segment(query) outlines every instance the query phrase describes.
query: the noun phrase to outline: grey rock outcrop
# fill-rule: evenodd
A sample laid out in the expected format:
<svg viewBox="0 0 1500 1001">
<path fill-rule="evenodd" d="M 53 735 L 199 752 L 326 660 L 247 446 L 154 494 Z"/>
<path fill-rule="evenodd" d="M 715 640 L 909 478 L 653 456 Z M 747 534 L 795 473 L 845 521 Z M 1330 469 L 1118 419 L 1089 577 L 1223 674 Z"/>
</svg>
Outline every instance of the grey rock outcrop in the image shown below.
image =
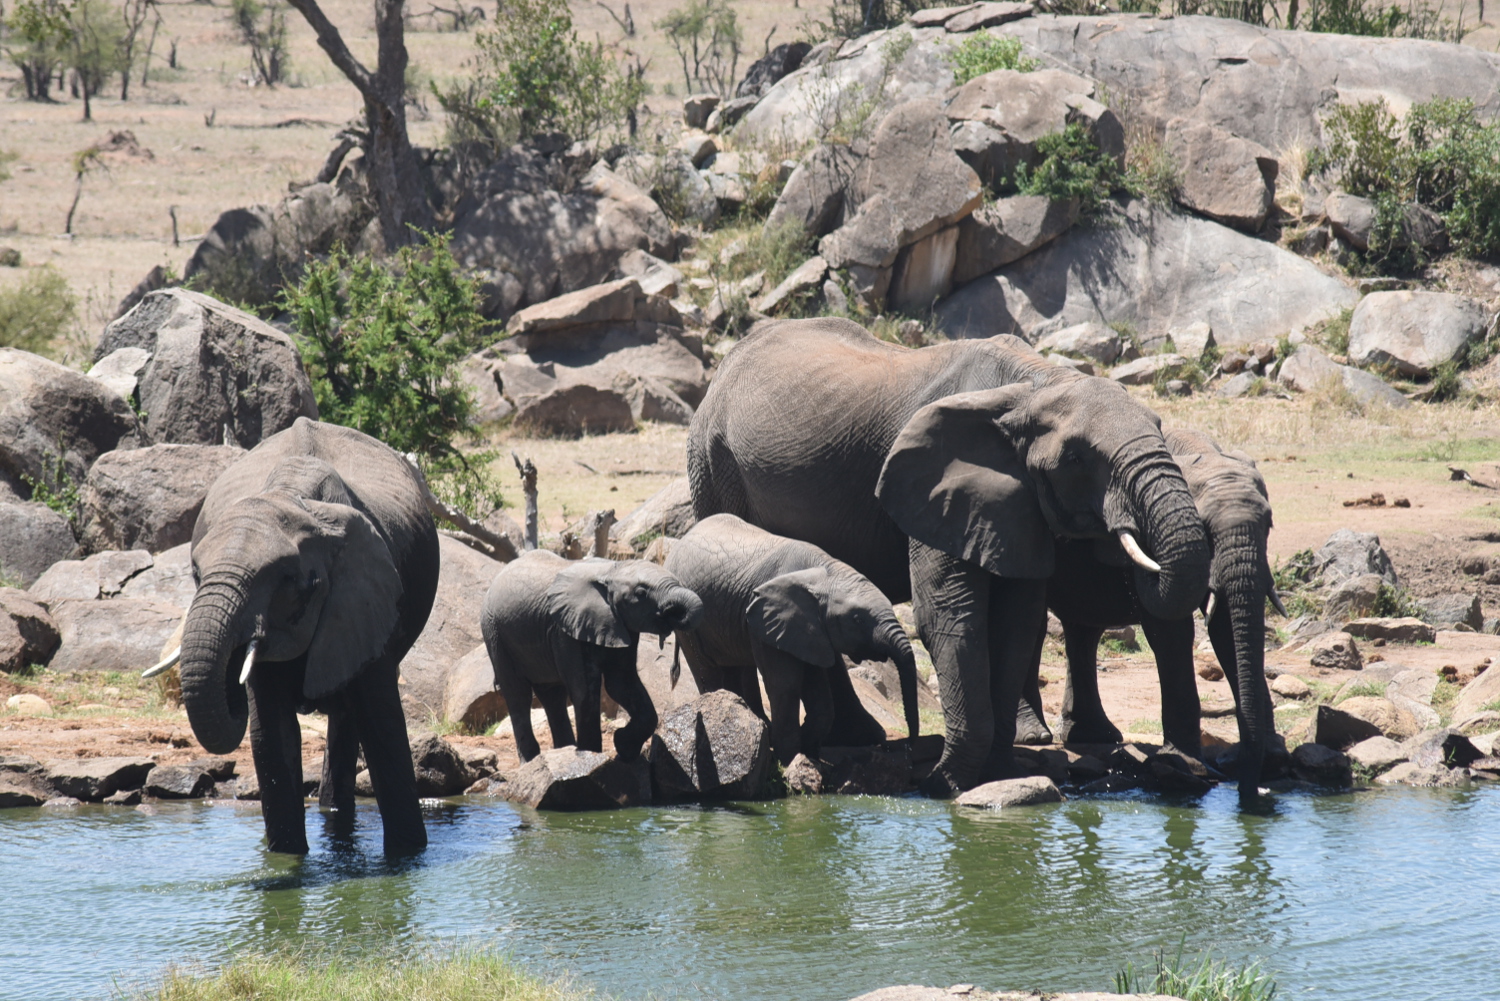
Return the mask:
<svg viewBox="0 0 1500 1001">
<path fill-rule="evenodd" d="M 1397 586 L 1398 579 L 1390 559 L 1382 547 L 1377 534 L 1356 532 L 1350 529 L 1340 529 L 1333 533 L 1315 553 L 1313 572 L 1324 585 L 1337 585 L 1351 578 L 1367 574 L 1379 575 L 1388 585 Z"/>
<path fill-rule="evenodd" d="M 46 609 L 25 592 L 10 587 L 0 587 L 0 672 L 13 672 L 24 669 L 31 665 L 46 665 L 60 644 L 60 637 L 55 623 Z"/>
<path fill-rule="evenodd" d="M 672 481 L 611 527 L 610 535 L 640 553 L 655 537 L 680 538 L 696 523 L 690 486 L 686 476 Z"/>
<path fill-rule="evenodd" d="M 255 317 L 200 293 L 174 287 L 151 293 L 126 315 L 106 326 L 95 356 L 102 358 L 123 347 L 139 347 L 152 355 L 140 377 L 137 394 L 145 419 L 144 432 L 152 442 L 209 445 L 229 444 L 247 448 L 290 426 L 299 416 L 318 417 L 312 389 L 297 348 L 289 336 Z"/>
<path fill-rule="evenodd" d="M 1274 200 L 1279 163 L 1273 153 L 1260 144 L 1243 139 L 1226 130 L 1206 123 L 1177 118 L 1167 123 L 1164 146 L 1178 166 L 1180 181 L 1173 195 L 1178 203 L 1191 210 L 1245 232 L 1257 232 L 1263 227 Z"/>
<path fill-rule="evenodd" d="M 77 545 L 69 520 L 40 502 L 0 501 L 0 573 L 23 586 L 29 586 L 51 566 L 59 561 L 68 559 L 76 553 Z"/>
<path fill-rule="evenodd" d="M 665 800 L 729 799 L 751 799 L 763 796 L 771 758 L 768 726 L 736 694 L 722 690 L 707 693 L 663 715 L 649 746 L 652 780 L 657 796 Z"/>
<path fill-rule="evenodd" d="M 1186 365 L 1187 359 L 1176 353 L 1147 355 L 1114 368 L 1109 375 L 1111 379 L 1124 385 L 1150 385 L 1165 374 L 1171 374 Z"/>
<path fill-rule="evenodd" d="M 1064 70 L 1048 68 L 1025 73 L 1013 70 L 994 70 L 964 83 L 947 107 L 947 114 L 954 122 L 977 121 L 1000 131 L 1010 144 L 1005 157 L 1012 166 L 1039 162 L 1036 142 L 1044 136 L 1062 131 L 1068 124 L 1080 124 L 1103 153 L 1122 159 L 1124 154 L 1124 129 L 1115 114 L 1095 99 L 1096 91 L 1094 82 Z M 991 151 L 991 163 L 1000 154 Z"/>
<path fill-rule="evenodd" d="M 1054 201 L 1044 196 L 1018 195 L 1001 199 L 974 212 L 959 223 L 956 263 L 953 272 L 953 284 L 962 285 L 988 272 L 1018 260 L 1065 233 L 1080 218 L 1077 200 Z"/>
<path fill-rule="evenodd" d="M 149 757 L 100 757 L 96 758 L 60 759 L 46 762 L 45 777 L 58 794 L 86 801 L 99 801 L 119 790 L 140 788 L 155 764 Z"/>
<path fill-rule="evenodd" d="M 48 608 L 58 626 L 61 642 L 49 665 L 56 672 L 97 671 L 139 671 L 156 663 L 166 641 L 176 630 L 183 616 L 184 608 L 153 600 L 119 597 L 106 600 L 65 600 L 48 602 Z"/>
<path fill-rule="evenodd" d="M 443 717 L 447 703 L 449 675 L 472 651 L 484 645 L 480 629 L 480 611 L 489 586 L 502 564 L 443 534 L 439 539 L 441 563 L 437 593 L 425 629 L 401 663 L 401 698 L 408 720 L 425 727 L 430 716 Z"/>
<path fill-rule="evenodd" d="M 86 551 L 145 549 L 156 553 L 190 541 L 196 519 L 206 493 L 216 478 L 245 452 L 234 446 L 160 444 L 144 448 L 106 453 L 90 470 L 81 495 L 82 511 L 81 537 Z"/>
<path fill-rule="evenodd" d="M 1479 595 L 1471 593 L 1448 593 L 1419 600 L 1423 620 L 1439 629 L 1466 628 L 1477 632 L 1483 629 L 1484 617 Z"/>
<path fill-rule="evenodd" d="M 569 746 L 544 751 L 523 766 L 506 784 L 502 794 L 506 798 L 537 809 L 565 811 L 612 809 L 649 804 L 652 800 L 649 774 L 642 759 L 629 765 L 598 752 L 585 751 Z"/>
<path fill-rule="evenodd" d="M 197 799 L 208 795 L 214 790 L 215 780 L 205 769 L 190 765 L 158 765 L 147 774 L 143 788 L 146 795 L 164 799 Z"/>
<path fill-rule="evenodd" d="M 484 732 L 488 727 L 508 717 L 508 706 L 503 695 L 497 688 L 493 668 L 486 647 L 480 644 L 453 665 L 444 682 L 443 718 L 451 722 L 462 724 L 469 732 Z"/>
<path fill-rule="evenodd" d="M 1084 356 L 1104 366 L 1113 365 L 1122 353 L 1122 339 L 1118 333 L 1101 323 L 1085 322 L 1061 329 L 1043 337 L 1036 344 L 1037 349 L 1043 352 L 1052 351 Z"/>
<path fill-rule="evenodd" d="M 1489 319 L 1486 309 L 1476 301 L 1450 293 L 1419 291 L 1374 292 L 1364 297 L 1355 309 L 1349 325 L 1349 353 L 1355 364 L 1389 366 L 1404 375 L 1425 379 L 1436 366 L 1453 359 L 1471 343 L 1484 337 Z"/>
</svg>

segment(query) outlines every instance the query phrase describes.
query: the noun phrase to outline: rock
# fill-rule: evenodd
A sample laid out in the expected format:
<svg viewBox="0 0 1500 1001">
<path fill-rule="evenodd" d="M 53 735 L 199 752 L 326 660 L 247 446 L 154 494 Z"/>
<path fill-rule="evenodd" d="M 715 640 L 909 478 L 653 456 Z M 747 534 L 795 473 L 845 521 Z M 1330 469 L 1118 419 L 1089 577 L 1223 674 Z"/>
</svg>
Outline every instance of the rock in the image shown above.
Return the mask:
<svg viewBox="0 0 1500 1001">
<path fill-rule="evenodd" d="M 999 25 L 1031 16 L 1034 10 L 1033 4 L 1022 2 L 983 2 L 968 7 L 943 22 L 946 31 L 953 33 L 964 33 Z"/>
<path fill-rule="evenodd" d="M 1344 390 L 1358 403 L 1366 405 L 1378 405 L 1400 410 L 1411 405 L 1404 396 L 1373 373 L 1363 371 L 1350 366 L 1341 366 L 1340 374 Z"/>
<path fill-rule="evenodd" d="M 1006 189 L 1019 162 L 1019 145 L 1005 132 L 981 121 L 967 119 L 951 123 L 950 136 L 956 154 L 975 171 L 985 186 L 993 191 Z"/>
<path fill-rule="evenodd" d="M 1402 746 L 1402 751 L 1411 763 L 1420 768 L 1465 768 L 1484 756 L 1463 734 L 1451 729 L 1433 729 L 1411 736 Z"/>
<path fill-rule="evenodd" d="M 689 132 L 680 137 L 676 145 L 676 150 L 686 157 L 694 168 L 701 168 L 706 161 L 717 153 L 719 148 L 713 137 L 703 133 Z"/>
<path fill-rule="evenodd" d="M 530 190 L 500 187 L 484 195 L 479 204 L 458 221 L 449 247 L 465 267 L 510 275 L 520 284 L 512 308 L 539 302 L 608 280 L 625 253 L 641 248 L 658 257 L 674 257 L 675 242 L 669 220 L 646 192 L 600 163 L 595 165 L 573 193 L 564 195 L 550 189 Z"/>
<path fill-rule="evenodd" d="M 690 485 L 685 476 L 671 482 L 614 525 L 609 534 L 639 553 L 657 535 L 680 539 L 696 522 L 692 501 Z"/>
<path fill-rule="evenodd" d="M 621 158 L 616 164 L 617 173 L 650 195 L 658 204 L 673 206 L 675 216 L 704 227 L 712 226 L 719 218 L 719 205 L 708 182 L 700 173 L 688 154 L 678 149 L 671 149 L 661 155 L 634 154 Z M 710 119 L 711 124 L 722 111 L 721 106 Z"/>
<path fill-rule="evenodd" d="M 1398 706 L 1387 698 L 1364 696 L 1355 696 L 1338 703 L 1337 710 L 1371 724 L 1383 735 L 1398 741 L 1407 739 L 1416 734 L 1420 728 L 1416 720 L 1410 712 Z M 1319 742 L 1328 743 L 1322 740 L 1320 731 Z"/>
<path fill-rule="evenodd" d="M 749 96 L 738 97 L 720 105 L 710 116 L 705 126 L 706 131 L 713 133 L 727 132 L 740 122 L 759 102 L 759 98 L 753 94 Z"/>
<path fill-rule="evenodd" d="M 44 785 L 24 776 L 0 773 L 0 809 L 41 806 L 51 798 L 52 793 Z"/>
<path fill-rule="evenodd" d="M 1076 227 L 1022 259 L 961 287 L 935 310 L 935 327 L 950 338 L 985 337 L 1008 332 L 1032 341 L 1078 323 L 1129 323 L 1147 339 L 1194 322 L 1208 322 L 1222 348 L 1275 339 L 1291 329 L 1306 327 L 1356 303 L 1357 293 L 1289 251 L 1206 220 L 1163 210 L 1137 198 L 1122 209 L 1107 206 L 1097 221 Z"/>
<path fill-rule="evenodd" d="M 1463 688 L 1451 711 L 1451 719 L 1458 721 L 1467 721 L 1493 703 L 1500 702 L 1500 668 L 1491 667 Z"/>
<path fill-rule="evenodd" d="M 58 796 L 48 800 L 42 804 L 42 808 L 58 810 L 65 809 L 72 809 L 82 805 L 82 801 L 77 798 L 68 796 Z"/>
<path fill-rule="evenodd" d="M 1325 605 L 1325 618 L 1340 622 L 1367 616 L 1372 612 L 1379 597 L 1380 588 L 1385 585 L 1384 579 L 1377 573 L 1363 573 L 1345 579 L 1329 592 Z"/>
<path fill-rule="evenodd" d="M 811 236 L 823 236 L 843 225 L 846 214 L 852 212 L 848 201 L 859 159 L 846 145 L 823 145 L 817 147 L 802 160 L 791 174 L 766 220 L 764 232 L 774 233 L 790 224 L 800 225 Z"/>
<path fill-rule="evenodd" d="M 206 756 L 189 762 L 185 767 L 201 770 L 216 782 L 229 781 L 235 777 L 237 766 L 234 759 L 221 756 Z"/>
<path fill-rule="evenodd" d="M 30 593 L 45 604 L 64 599 L 92 600 L 119 596 L 129 580 L 153 566 L 153 557 L 143 549 L 121 552 L 107 552 L 95 554 L 82 560 L 69 560 L 56 563 L 31 586 Z"/>
<path fill-rule="evenodd" d="M 1173 198 L 1184 207 L 1232 227 L 1248 232 L 1260 232 L 1274 202 L 1275 186 L 1279 165 L 1275 155 L 1260 144 L 1243 139 L 1224 129 L 1202 121 L 1175 118 L 1167 122 L 1163 146 L 1180 170 L 1180 181 L 1173 191 Z"/>
<path fill-rule="evenodd" d="M 1043 352 L 1052 351 L 1084 356 L 1105 366 L 1111 365 L 1120 357 L 1122 345 L 1120 335 L 1110 328 L 1100 323 L 1086 322 L 1059 330 L 1040 339 L 1036 345 L 1037 350 Z"/>
<path fill-rule="evenodd" d="M 51 566 L 59 561 L 68 559 L 76 553 L 77 546 L 69 520 L 42 503 L 21 501 L 11 502 L 0 501 L 0 574 L 24 586 L 30 586 Z"/>
<path fill-rule="evenodd" d="M 633 430 L 635 420 L 631 410 L 630 401 L 623 390 L 603 389 L 585 383 L 558 387 L 542 394 L 526 398 L 518 409 L 517 424 L 535 434 L 574 437 L 585 434 L 598 434 Z"/>
<path fill-rule="evenodd" d="M 163 646 L 178 628 L 184 612 L 182 607 L 146 599 L 118 597 L 102 600 L 63 599 L 48 602 L 49 610 L 57 624 L 61 640 L 59 647 L 48 667 L 55 672 L 91 671 L 140 671 L 158 661 Z"/>
<path fill-rule="evenodd" d="M 1113 369 L 1110 374 L 1111 379 L 1124 385 L 1151 385 L 1165 373 L 1173 373 L 1187 364 L 1187 359 L 1181 355 L 1173 353 L 1149 355 L 1124 364 Z"/>
<path fill-rule="evenodd" d="M 81 495 L 82 517 L 81 538 L 86 551 L 145 549 L 157 553 L 191 541 L 193 529 L 206 492 L 219 475 L 245 452 L 236 446 L 160 444 L 144 448 L 106 453 L 91 468 Z"/>
<path fill-rule="evenodd" d="M 678 656 L 675 637 L 668 637 L 664 645 L 648 640 L 637 644 L 637 671 L 659 714 L 663 715 L 696 700 L 701 694 L 684 659 Z M 674 659 L 678 662 L 680 674 L 675 687 L 671 682 L 670 674 Z"/>
<path fill-rule="evenodd" d="M 415 726 L 426 726 L 429 718 L 436 716 L 453 720 L 447 713 L 450 676 L 483 641 L 480 629 L 480 613 L 485 595 L 501 564 L 448 536 L 439 535 L 441 564 L 437 593 L 425 629 L 401 663 L 401 698 L 408 720 Z"/>
<path fill-rule="evenodd" d="M 0 267 L 4 267 L 17 268 L 21 266 L 22 260 L 22 256 L 20 252 L 12 247 L 4 246 L 0 248 Z"/>
<path fill-rule="evenodd" d="M 1205 352 L 1211 347 L 1217 346 L 1210 324 L 1201 321 L 1174 328 L 1168 333 L 1177 352 L 1192 361 L 1201 361 Z"/>
<path fill-rule="evenodd" d="M 142 790 L 138 789 L 132 790 L 121 790 L 106 797 L 101 802 L 108 805 L 123 806 L 136 806 L 142 802 Z"/>
<path fill-rule="evenodd" d="M 462 760 L 469 779 L 478 780 L 498 776 L 498 753 L 486 748 L 467 745 L 450 745 Z M 503 777 L 499 777 L 500 781 L 504 781 Z"/>
<path fill-rule="evenodd" d="M 1343 749 L 1370 737 L 1381 735 L 1380 728 L 1362 717 L 1345 712 L 1338 708 L 1326 704 L 1318 706 L 1307 733 L 1307 739 L 1318 744 L 1336 749 Z"/>
<path fill-rule="evenodd" d="M 1334 235 L 1359 251 L 1366 251 L 1376 221 L 1377 207 L 1374 201 L 1342 192 L 1333 192 L 1324 200 L 1323 209 Z"/>
<path fill-rule="evenodd" d="M 152 557 L 151 565 L 129 576 L 120 587 L 119 596 L 126 598 L 145 599 L 186 609 L 196 592 L 196 584 L 193 578 L 190 554 L 191 544 L 185 543 Z"/>
<path fill-rule="evenodd" d="M 888 304 L 894 309 L 909 313 L 918 313 L 929 309 L 934 301 L 951 292 L 953 275 L 958 256 L 959 228 L 950 225 L 902 249 L 893 266 L 887 297 Z"/>
<path fill-rule="evenodd" d="M 822 760 L 815 763 L 821 774 L 821 792 L 845 795 L 870 795 L 893 796 L 903 795 L 912 788 L 912 762 L 905 749 L 857 748 L 825 747 L 822 752 Z"/>
<path fill-rule="evenodd" d="M 256 317 L 203 294 L 170 287 L 149 294 L 126 315 L 106 326 L 95 355 L 101 358 L 123 347 L 139 347 L 152 353 L 137 390 L 147 434 L 152 442 L 206 445 L 232 444 L 247 448 L 288 427 L 300 416 L 318 418 L 316 403 L 297 348 L 290 337 Z"/>
<path fill-rule="evenodd" d="M 50 716 L 52 712 L 52 707 L 44 698 L 31 693 L 19 693 L 9 697 L 6 702 L 6 708 L 21 715 L 32 716 Z"/>
<path fill-rule="evenodd" d="M 1476 632 L 1483 630 L 1484 618 L 1481 603 L 1478 594 L 1445 594 L 1419 600 L 1423 619 L 1437 629 L 1452 629 L 1466 627 Z"/>
<path fill-rule="evenodd" d="M 1296 391 L 1303 392 L 1311 391 L 1330 381 L 1340 379 L 1343 367 L 1332 361 L 1322 351 L 1310 344 L 1304 343 L 1285 359 L 1277 373 L 1277 381 Z"/>
<path fill-rule="evenodd" d="M 435 734 L 429 733 L 411 740 L 411 752 L 416 778 L 416 789 L 419 797 L 444 797 L 458 794 L 473 781 L 466 763 L 453 746 Z"/>
<path fill-rule="evenodd" d="M 626 278 L 588 287 L 532 305 L 514 314 L 507 323 L 507 331 L 513 335 L 533 335 L 597 324 L 626 324 L 635 321 L 637 303 L 645 296 L 636 279 Z"/>
<path fill-rule="evenodd" d="M 823 776 L 817 765 L 804 754 L 798 753 L 784 770 L 783 777 L 789 792 L 796 794 L 818 795 L 823 792 Z"/>
<path fill-rule="evenodd" d="M 684 279 L 683 273 L 673 265 L 642 250 L 633 250 L 622 256 L 617 266 L 619 276 L 635 278 L 643 293 L 649 296 L 661 296 L 670 300 L 675 298 Z"/>
<path fill-rule="evenodd" d="M 148 795 L 163 799 L 196 799 L 209 795 L 213 790 L 216 781 L 205 770 L 190 765 L 182 766 L 157 765 L 145 778 L 144 792 Z"/>
<path fill-rule="evenodd" d="M 1311 654 L 1311 663 L 1314 667 L 1352 671 L 1363 669 L 1363 658 L 1349 632 L 1335 631 L 1321 634 L 1310 641 L 1303 649 Z"/>
<path fill-rule="evenodd" d="M 820 288 L 828 271 L 827 261 L 818 256 L 813 256 L 796 268 L 770 292 L 753 301 L 752 308 L 758 312 L 769 315 L 773 314 L 784 305 L 814 293 Z"/>
<path fill-rule="evenodd" d="M 1260 377 L 1248 371 L 1242 371 L 1219 384 L 1215 392 L 1218 397 L 1230 399 L 1243 397 L 1251 393 Z"/>
<path fill-rule="evenodd" d="M 1299 780 L 1321 786 L 1335 788 L 1349 788 L 1353 782 L 1349 758 L 1338 751 L 1316 742 L 1303 743 L 1291 752 L 1292 772 Z"/>
<path fill-rule="evenodd" d="M 1011 142 L 1009 161 L 1034 165 L 1041 160 L 1035 143 L 1044 136 L 1062 131 L 1069 123 L 1080 123 L 1103 153 L 1120 158 L 1124 153 L 1124 130 L 1115 114 L 1096 100 L 1094 82 L 1064 70 L 1050 68 L 1027 72 L 1000 69 L 983 74 L 965 83 L 947 106 L 947 114 L 953 121 L 980 121 L 1004 133 Z"/>
<path fill-rule="evenodd" d="M 1436 633 L 1433 627 L 1414 617 L 1400 618 L 1363 618 L 1350 621 L 1345 628 L 1350 635 L 1366 639 L 1383 639 L 1389 642 L 1415 643 L 1420 642 L 1433 643 L 1436 639 Z"/>
<path fill-rule="evenodd" d="M 805 40 L 779 44 L 764 56 L 750 65 L 735 91 L 736 98 L 759 97 L 787 75 L 797 70 L 813 47 Z"/>
<path fill-rule="evenodd" d="M 963 793 L 956 798 L 955 803 L 959 806 L 998 810 L 1008 807 L 1030 806 L 1044 803 L 1061 802 L 1063 796 L 1053 780 L 1045 776 L 1027 776 L 1019 778 L 1000 780 L 984 783 Z"/>
<path fill-rule="evenodd" d="M 46 763 L 46 777 L 59 794 L 87 801 L 98 801 L 122 789 L 140 788 L 156 764 L 148 757 L 102 757 L 95 758 L 61 759 L 50 761 Z"/>
<path fill-rule="evenodd" d="M 1300 700 L 1307 698 L 1311 695 L 1311 687 L 1303 680 L 1293 675 L 1287 674 L 1281 674 L 1270 682 L 1269 688 L 1272 692 L 1285 698 Z"/>
<path fill-rule="evenodd" d="M 137 418 L 125 400 L 98 381 L 37 355 L 11 348 L 0 348 L 0 491 L 6 486 L 22 500 L 31 497 L 30 488 L 24 485 L 22 476 L 56 486 L 59 471 L 76 486 L 83 483 L 89 468 L 100 455 L 116 449 L 133 447 L 137 442 Z"/>
<path fill-rule="evenodd" d="M 1332 534 L 1316 552 L 1312 569 L 1315 577 L 1324 585 L 1337 585 L 1350 578 L 1366 574 L 1378 574 L 1386 584 L 1396 587 L 1398 580 L 1390 559 L 1381 546 L 1379 538 L 1375 533 L 1363 533 L 1341 528 Z"/>
<path fill-rule="evenodd" d="M 28 593 L 9 587 L 0 587 L 0 672 L 15 672 L 32 665 L 46 665 L 59 646 L 60 639 L 56 624 L 44 606 L 38 603 Z"/>
<path fill-rule="evenodd" d="M 721 99 L 717 94 L 709 93 L 701 93 L 688 96 L 683 101 L 683 120 L 686 127 L 692 129 L 702 129 L 706 123 L 710 113 L 719 105 Z"/>
<path fill-rule="evenodd" d="M 508 706 L 502 693 L 497 688 L 492 664 L 485 647 L 480 645 L 461 658 L 450 670 L 444 684 L 443 718 L 451 722 L 460 723 L 470 732 L 484 732 L 488 727 L 505 719 L 508 714 Z"/>
<path fill-rule="evenodd" d="M 657 796 L 665 800 L 700 799 L 753 799 L 763 795 L 770 759 L 769 726 L 752 712 L 739 696 L 724 690 L 710 692 L 662 715 L 660 725 L 649 745 L 652 779 Z"/>
<path fill-rule="evenodd" d="M 475 405 L 474 419 L 477 424 L 489 424 L 503 420 L 514 413 L 514 406 L 503 395 L 494 371 L 494 361 L 485 357 L 483 352 L 477 352 L 460 363 L 459 376 L 473 394 Z"/>
<path fill-rule="evenodd" d="M 1372 774 L 1378 774 L 1385 771 L 1407 759 L 1401 745 L 1388 737 L 1382 735 L 1368 738 L 1353 745 L 1345 752 L 1352 763 L 1361 767 Z"/>
<path fill-rule="evenodd" d="M 1349 355 L 1354 364 L 1390 366 L 1403 375 L 1426 379 L 1434 368 L 1457 357 L 1470 343 L 1484 338 L 1490 316 L 1481 304 L 1465 297 L 1449 293 L 1421 291 L 1374 292 L 1364 297 L 1355 309 L 1349 326 Z"/>
<path fill-rule="evenodd" d="M 139 347 L 125 347 L 112 352 L 95 363 L 87 372 L 88 376 L 99 380 L 106 386 L 130 403 L 134 403 L 140 376 L 145 369 L 151 357 L 151 352 Z"/>
<path fill-rule="evenodd" d="M 1388 785 L 1398 784 L 1416 787 L 1455 787 L 1465 783 L 1461 773 L 1439 765 L 1422 767 L 1410 762 L 1404 762 L 1398 764 L 1376 780 L 1379 784 Z"/>
<path fill-rule="evenodd" d="M 961 285 L 995 269 L 1022 258 L 1066 232 L 1079 218 L 1079 206 L 1076 200 L 1054 201 L 1044 196 L 1015 195 L 976 210 L 958 225 L 957 263 L 953 272 L 953 283 Z"/>
<path fill-rule="evenodd" d="M 598 752 L 582 751 L 572 746 L 543 751 L 524 766 L 506 783 L 502 795 L 507 799 L 543 810 L 574 811 L 608 809 L 645 805 L 651 802 L 649 779 L 642 760 L 631 766 Z"/>
</svg>

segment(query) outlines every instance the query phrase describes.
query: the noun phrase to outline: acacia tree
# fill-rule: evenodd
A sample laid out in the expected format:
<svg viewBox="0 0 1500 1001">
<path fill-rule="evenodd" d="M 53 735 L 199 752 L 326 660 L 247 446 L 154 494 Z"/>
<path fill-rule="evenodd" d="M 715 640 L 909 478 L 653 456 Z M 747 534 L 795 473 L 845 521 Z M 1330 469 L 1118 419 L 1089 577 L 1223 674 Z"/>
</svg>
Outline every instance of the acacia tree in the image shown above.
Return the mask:
<svg viewBox="0 0 1500 1001">
<path fill-rule="evenodd" d="M 375 70 L 369 70 L 352 55 L 336 26 L 329 21 L 316 0 L 289 0 L 314 30 L 320 47 L 360 92 L 364 100 L 367 131 L 365 151 L 384 242 L 388 250 L 413 243 L 419 238 L 417 230 L 431 230 L 434 220 L 417 157 L 409 141 L 405 112 L 405 75 L 409 59 L 404 42 L 403 0 L 373 0 L 378 47 Z"/>
</svg>

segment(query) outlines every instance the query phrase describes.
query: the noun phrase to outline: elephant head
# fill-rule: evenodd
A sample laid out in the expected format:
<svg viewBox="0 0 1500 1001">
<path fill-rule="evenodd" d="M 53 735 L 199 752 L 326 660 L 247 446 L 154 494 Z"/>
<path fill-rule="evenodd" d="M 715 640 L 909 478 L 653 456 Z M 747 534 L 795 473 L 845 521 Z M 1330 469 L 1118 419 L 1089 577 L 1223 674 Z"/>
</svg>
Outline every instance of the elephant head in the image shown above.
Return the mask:
<svg viewBox="0 0 1500 1001">
<path fill-rule="evenodd" d="M 892 660 L 897 667 L 909 737 L 919 733 L 915 655 L 906 633 L 884 595 L 872 583 L 851 568 L 828 569 L 817 567 L 776 576 L 757 587 L 747 609 L 747 621 L 752 637 L 801 661 L 827 669 L 836 667 L 840 654 L 855 660 Z"/>
<path fill-rule="evenodd" d="M 1182 474 L 1166 446 L 1157 415 L 1112 381 L 1056 370 L 998 388 L 955 394 L 926 405 L 910 418 L 888 453 L 876 494 L 900 529 L 917 541 L 1005 577 L 1044 579 L 1054 571 L 1054 537 L 1116 537 L 1135 562 L 1136 587 L 1147 610 L 1163 618 L 1183 618 L 1201 603 L 1208 582 L 1209 550 L 1204 528 Z"/>
<path fill-rule="evenodd" d="M 635 635 L 645 632 L 665 637 L 677 629 L 693 630 L 701 620 L 704 608 L 700 598 L 659 565 L 643 560 L 613 561 L 599 557 L 572 562 L 557 574 L 547 594 L 548 609 L 555 627 L 571 639 L 597 646 L 619 648 L 630 646 Z"/>
<path fill-rule="evenodd" d="M 248 717 L 246 685 L 252 671 L 296 670 L 285 662 L 304 661 L 303 695 L 312 700 L 337 691 L 381 653 L 397 623 L 402 584 L 386 542 L 368 518 L 352 504 L 330 467 L 317 495 L 333 499 L 314 500 L 277 486 L 275 474 L 264 492 L 239 500 L 219 513 L 211 525 L 198 524 L 191 558 L 197 589 L 184 623 L 180 660 L 183 701 L 195 734 L 205 750 L 218 754 L 231 752 L 243 739 Z"/>
</svg>

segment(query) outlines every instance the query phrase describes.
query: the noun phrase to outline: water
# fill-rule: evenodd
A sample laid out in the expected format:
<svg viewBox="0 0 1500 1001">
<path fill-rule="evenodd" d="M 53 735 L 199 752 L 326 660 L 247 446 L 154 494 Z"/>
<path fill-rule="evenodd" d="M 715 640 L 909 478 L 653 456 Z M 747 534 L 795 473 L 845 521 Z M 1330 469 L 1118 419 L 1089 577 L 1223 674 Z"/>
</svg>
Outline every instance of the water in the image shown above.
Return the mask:
<svg viewBox="0 0 1500 1001">
<path fill-rule="evenodd" d="M 315 941 L 352 948 L 416 942 L 491 942 L 541 974 L 568 972 L 617 998 L 840 1001 L 888 983 L 974 983 L 990 988 L 1106 989 L 1120 964 L 1178 944 L 1237 960 L 1261 959 L 1290 999 L 1500 999 L 1500 926 L 1493 906 L 1500 897 L 1500 791 L 1392 790 L 1338 797 L 1283 797 L 1272 816 L 1244 816 L 1227 788 L 1192 806 L 1132 798 L 1085 799 L 1002 815 L 976 814 L 921 799 L 829 797 L 715 808 L 662 808 L 582 815 L 543 814 L 485 800 L 459 801 L 428 815 L 432 847 L 418 862 L 393 867 L 380 858 L 378 814 L 362 809 L 355 843 L 337 842 L 309 812 L 313 853 L 303 861 L 264 853 L 259 814 L 229 806 L 183 805 L 152 815 L 95 806 L 64 813 L 0 810 L 0 998 L 107 998 L 113 985 L 144 984 L 170 961 L 216 962 L 243 949 Z"/>
</svg>

